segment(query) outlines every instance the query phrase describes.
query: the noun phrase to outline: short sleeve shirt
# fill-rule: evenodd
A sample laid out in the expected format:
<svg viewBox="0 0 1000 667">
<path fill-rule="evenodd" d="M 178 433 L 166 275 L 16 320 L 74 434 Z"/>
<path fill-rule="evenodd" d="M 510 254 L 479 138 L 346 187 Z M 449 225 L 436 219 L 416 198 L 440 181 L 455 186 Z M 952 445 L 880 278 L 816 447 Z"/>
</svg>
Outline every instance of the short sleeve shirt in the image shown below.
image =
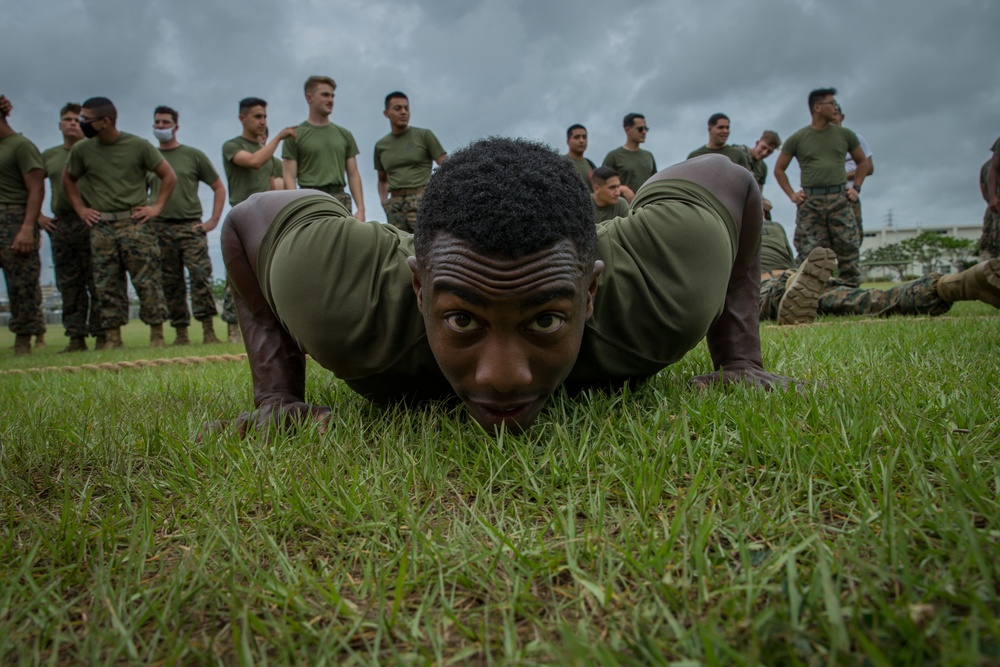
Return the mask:
<svg viewBox="0 0 1000 667">
<path fill-rule="evenodd" d="M 234 206 L 244 201 L 253 194 L 269 191 L 271 186 L 270 180 L 274 170 L 273 162 L 269 162 L 260 168 L 254 169 L 240 166 L 234 163 L 233 159 L 238 152 L 245 151 L 252 154 L 263 148 L 258 142 L 247 139 L 241 135 L 224 143 L 222 149 L 224 170 L 227 177 L 230 206 Z"/>
<path fill-rule="evenodd" d="M 595 167 L 588 158 L 577 159 L 567 153 L 566 157 L 572 164 L 587 186 L 589 192 L 592 189 L 591 173 Z"/>
<path fill-rule="evenodd" d="M 0 140 L 0 204 L 13 205 L 23 205 L 27 203 L 28 197 L 28 191 L 24 181 L 24 176 L 35 169 L 44 170 L 44 164 L 41 154 L 31 141 L 19 134 L 13 134 Z"/>
<path fill-rule="evenodd" d="M 845 184 L 846 178 L 844 155 L 851 152 L 860 145 L 857 135 L 849 129 L 831 124 L 822 130 L 816 130 L 807 126 L 794 133 L 783 145 L 781 149 L 782 153 L 798 160 L 801 173 L 801 186 L 806 187 L 827 187 Z"/>
<path fill-rule="evenodd" d="M 198 194 L 198 183 L 210 184 L 220 178 L 206 155 L 198 149 L 189 146 L 181 145 L 172 149 L 160 150 L 164 157 L 174 170 L 177 178 L 177 184 L 159 218 L 166 220 L 191 220 L 200 219 L 202 215 L 202 206 Z M 151 186 L 150 201 L 155 202 L 159 196 L 160 178 L 153 176 Z"/>
<path fill-rule="evenodd" d="M 622 146 L 613 150 L 606 155 L 603 165 L 613 168 L 618 174 L 623 184 L 636 192 L 642 184 L 657 172 L 655 160 L 650 152 L 642 149 L 631 151 Z"/>
<path fill-rule="evenodd" d="M 718 149 L 712 149 L 707 146 L 703 146 L 689 153 L 687 159 L 691 159 L 703 155 L 709 155 L 713 154 L 722 155 L 728 158 L 734 163 L 751 171 L 752 169 L 747 154 L 738 146 L 728 144 Z"/>
<path fill-rule="evenodd" d="M 779 223 L 771 221 L 764 221 L 761 232 L 761 273 L 796 268 L 796 263 L 785 230 Z"/>
<path fill-rule="evenodd" d="M 57 218 L 69 216 L 74 214 L 73 208 L 65 194 L 63 186 L 62 175 L 71 150 L 62 144 L 44 150 L 42 156 L 51 193 L 50 209 Z"/>
<path fill-rule="evenodd" d="M 431 130 L 409 126 L 402 134 L 397 135 L 390 133 L 381 138 L 374 147 L 374 164 L 377 171 L 387 173 L 389 190 L 418 188 L 424 186 L 430 178 L 432 163 L 446 152 Z"/>
<path fill-rule="evenodd" d="M 271 163 L 272 167 L 271 179 L 283 179 L 283 170 L 282 159 L 273 156 Z"/>
<path fill-rule="evenodd" d="M 629 210 L 629 206 L 627 200 L 623 197 L 619 197 L 617 201 L 613 204 L 608 206 L 598 206 L 592 195 L 592 201 L 594 202 L 595 218 L 596 223 L 604 222 L 613 218 L 620 217 L 627 215 Z"/>
<path fill-rule="evenodd" d="M 347 160 L 357 155 L 359 151 L 353 135 L 348 130 L 332 123 L 319 126 L 304 122 L 296 128 L 296 138 L 286 138 L 283 143 L 282 158 L 297 161 L 297 180 L 300 188 L 310 188 L 346 185 L 345 173 Z"/>
<path fill-rule="evenodd" d="M 80 193 L 87 206 L 102 212 L 119 212 L 147 204 L 147 172 L 152 172 L 164 159 L 161 153 L 149 142 L 129 133 L 122 132 L 110 143 L 104 143 L 96 139 L 79 142 L 72 147 L 66 167 L 67 173 L 79 180 Z"/>
</svg>

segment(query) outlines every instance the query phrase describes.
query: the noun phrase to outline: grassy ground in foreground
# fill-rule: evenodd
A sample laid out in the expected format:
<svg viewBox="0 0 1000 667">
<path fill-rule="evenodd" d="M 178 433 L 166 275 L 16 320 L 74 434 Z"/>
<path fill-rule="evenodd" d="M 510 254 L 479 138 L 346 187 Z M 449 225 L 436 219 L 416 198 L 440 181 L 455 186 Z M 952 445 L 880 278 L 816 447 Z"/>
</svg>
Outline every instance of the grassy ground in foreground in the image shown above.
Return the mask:
<svg viewBox="0 0 1000 667">
<path fill-rule="evenodd" d="M 763 350 L 768 368 L 809 382 L 805 391 L 690 390 L 685 380 L 710 368 L 704 345 L 633 393 L 555 399 L 528 435 L 488 437 L 457 408 L 434 404 L 409 411 L 374 409 L 310 362 L 309 399 L 334 406 L 337 418 L 324 436 L 313 430 L 242 441 L 230 432 L 196 441 L 202 421 L 237 415 L 252 403 L 246 362 L 0 376 L 0 661 L 87 663 L 580 664 L 995 664 L 1000 661 L 1000 462 L 1000 315 L 979 304 L 960 304 L 945 318 L 827 319 L 808 327 L 763 327 Z M 231 344 L 149 350 L 147 329 L 133 322 L 123 351 L 56 356 L 65 343 L 53 326 L 47 350 L 13 360 L 9 331 L 0 337 L 0 370 L 181 355 L 239 353 Z"/>
</svg>

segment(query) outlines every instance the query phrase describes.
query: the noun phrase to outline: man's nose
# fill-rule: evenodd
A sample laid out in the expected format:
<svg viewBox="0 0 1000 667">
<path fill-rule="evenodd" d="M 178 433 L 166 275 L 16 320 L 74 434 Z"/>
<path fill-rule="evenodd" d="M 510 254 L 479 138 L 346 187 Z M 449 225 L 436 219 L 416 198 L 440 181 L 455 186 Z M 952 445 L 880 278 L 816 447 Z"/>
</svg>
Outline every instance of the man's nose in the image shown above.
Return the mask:
<svg viewBox="0 0 1000 667">
<path fill-rule="evenodd" d="M 509 338 L 494 337 L 485 344 L 477 364 L 476 377 L 477 384 L 488 387 L 500 393 L 508 393 L 528 386 L 533 382 L 528 355 L 515 341 Z"/>
</svg>

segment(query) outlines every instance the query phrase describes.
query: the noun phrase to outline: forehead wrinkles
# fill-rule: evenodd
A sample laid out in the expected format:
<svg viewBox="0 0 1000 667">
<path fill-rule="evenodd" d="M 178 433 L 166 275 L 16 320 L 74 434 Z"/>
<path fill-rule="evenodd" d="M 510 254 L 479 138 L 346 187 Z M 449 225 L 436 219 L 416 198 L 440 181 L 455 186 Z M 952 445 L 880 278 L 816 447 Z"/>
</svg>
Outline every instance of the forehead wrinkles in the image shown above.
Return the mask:
<svg viewBox="0 0 1000 667">
<path fill-rule="evenodd" d="M 525 292 L 540 287 L 555 287 L 556 282 L 565 283 L 559 287 L 574 285 L 581 272 L 579 259 L 568 243 L 562 242 L 556 247 L 518 259 L 495 258 L 475 253 L 464 246 L 448 251 L 433 253 L 429 266 L 433 286 L 437 289 L 443 283 L 468 285 L 485 292 L 501 295 L 513 292 Z"/>
</svg>

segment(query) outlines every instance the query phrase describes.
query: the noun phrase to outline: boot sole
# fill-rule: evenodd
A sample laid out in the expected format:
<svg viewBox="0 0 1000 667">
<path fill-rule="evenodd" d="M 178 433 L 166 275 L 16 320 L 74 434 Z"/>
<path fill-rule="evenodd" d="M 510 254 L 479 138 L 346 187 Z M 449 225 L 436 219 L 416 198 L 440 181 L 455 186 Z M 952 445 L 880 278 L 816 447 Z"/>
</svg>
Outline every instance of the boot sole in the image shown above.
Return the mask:
<svg viewBox="0 0 1000 667">
<path fill-rule="evenodd" d="M 833 250 L 826 248 L 814 248 L 809 254 L 796 273 L 786 286 L 785 292 L 779 306 L 778 325 L 806 324 L 813 322 L 818 315 L 818 306 L 819 298 L 837 264 L 836 254 Z"/>
</svg>

